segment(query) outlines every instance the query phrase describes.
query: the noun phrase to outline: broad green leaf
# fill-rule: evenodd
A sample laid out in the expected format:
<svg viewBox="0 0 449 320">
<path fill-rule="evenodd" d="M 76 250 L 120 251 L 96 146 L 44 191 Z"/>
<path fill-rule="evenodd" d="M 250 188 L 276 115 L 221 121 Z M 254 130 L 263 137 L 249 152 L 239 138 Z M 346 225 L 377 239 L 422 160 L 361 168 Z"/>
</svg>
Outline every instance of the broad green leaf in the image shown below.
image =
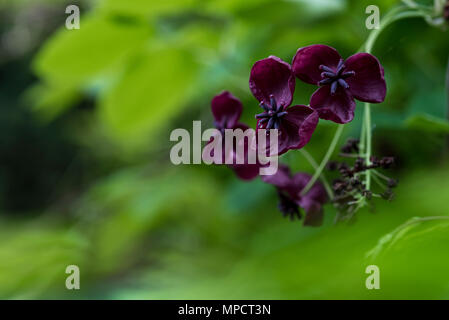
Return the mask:
<svg viewBox="0 0 449 320">
<path fill-rule="evenodd" d="M 380 240 L 378 244 L 370 253 L 368 262 L 379 266 L 382 273 L 381 277 L 384 290 L 383 297 L 387 299 L 396 296 L 401 296 L 408 299 L 421 299 L 425 297 L 429 298 L 433 296 L 442 298 L 447 297 L 447 285 L 448 281 L 447 268 L 449 261 L 447 257 L 447 250 L 449 223 L 449 216 L 432 216 L 428 217 L 416 218 L 411 219 Z M 404 290 L 403 284 L 410 286 L 410 290 Z M 406 280 L 414 279 L 412 287 Z"/>
<path fill-rule="evenodd" d="M 44 121 L 50 121 L 62 113 L 75 103 L 80 100 L 80 94 L 76 88 L 72 86 L 54 86 L 43 83 L 39 83 L 28 90 L 25 97 L 34 112 Z"/>
<path fill-rule="evenodd" d="M 49 292 L 55 288 L 60 292 L 65 291 L 65 268 L 71 264 L 75 264 L 83 268 L 85 262 L 87 243 L 81 234 L 64 228 L 50 228 L 43 225 L 29 224 L 22 224 L 18 226 L 12 223 L 6 223 L 2 221 L 0 248 L 0 280 L 1 284 L 0 293 L 0 298 L 28 299 L 40 296 L 45 292 Z"/>
<path fill-rule="evenodd" d="M 163 49 L 157 49 L 142 55 L 132 68 L 123 76 L 119 82 L 100 99 L 100 116 L 112 134 L 120 140 L 125 139 L 127 144 L 138 144 L 167 125 L 168 121 L 183 110 L 188 105 L 190 90 L 194 82 L 198 66 L 191 56 L 182 50 L 167 48 Z"/>
<path fill-rule="evenodd" d="M 83 84 L 83 82 L 90 81 L 101 75 L 109 75 L 126 62 L 128 57 L 143 45 L 150 35 L 150 30 L 147 25 L 138 23 L 122 23 L 103 16 L 90 16 L 81 20 L 81 28 L 77 30 L 62 29 L 46 43 L 35 59 L 34 68 L 38 75 L 45 78 L 50 82 Z"/>
<path fill-rule="evenodd" d="M 407 112 L 409 116 L 416 114 L 426 114 L 435 117 L 439 118 L 443 118 L 446 116 L 447 112 L 446 102 L 444 98 L 446 94 L 445 89 L 443 85 L 439 85 L 437 86 L 419 90 L 413 93 Z"/>
<path fill-rule="evenodd" d="M 423 223 L 430 221 L 437 221 L 438 223 L 442 222 L 446 227 L 448 222 L 449 217 L 445 216 L 439 216 L 437 217 L 426 217 L 422 218 L 418 217 L 414 217 L 410 219 L 403 224 L 399 226 L 391 232 L 381 237 L 378 242 L 376 246 L 368 252 L 367 251 L 366 257 L 369 259 L 376 259 L 380 256 L 387 253 L 391 249 L 398 243 L 404 240 L 406 236 L 412 234 L 412 230 L 419 226 Z"/>
<path fill-rule="evenodd" d="M 449 134 L 449 121 L 446 119 L 434 117 L 426 114 L 421 114 L 410 117 L 406 121 L 406 125 L 410 128 L 431 132 Z"/>
</svg>

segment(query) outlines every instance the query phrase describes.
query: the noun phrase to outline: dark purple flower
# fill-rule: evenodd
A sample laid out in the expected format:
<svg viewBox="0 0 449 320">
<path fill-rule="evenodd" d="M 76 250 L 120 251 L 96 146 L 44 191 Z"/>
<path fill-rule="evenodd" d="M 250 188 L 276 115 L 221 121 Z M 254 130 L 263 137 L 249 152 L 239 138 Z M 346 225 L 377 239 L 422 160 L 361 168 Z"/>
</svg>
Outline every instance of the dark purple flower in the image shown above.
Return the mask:
<svg viewBox="0 0 449 320">
<path fill-rule="evenodd" d="M 322 224 L 323 218 L 323 211 L 322 206 L 328 199 L 324 186 L 320 182 L 316 182 L 308 192 L 303 196 L 300 194 L 312 177 L 305 173 L 298 173 L 292 176 L 289 168 L 282 164 L 275 175 L 269 176 L 262 176 L 262 180 L 267 183 L 274 185 L 278 191 L 280 201 L 279 204 L 279 208 L 284 214 L 289 216 L 293 219 L 295 216 L 299 218 L 301 217 L 297 207 L 295 207 L 295 204 L 305 210 L 306 214 L 303 224 L 309 226 L 318 226 Z"/>
<path fill-rule="evenodd" d="M 225 129 L 233 129 L 237 127 L 243 125 L 237 121 L 239 121 L 243 108 L 242 103 L 228 91 L 225 91 L 220 94 L 214 97 L 211 102 L 211 109 L 214 119 L 214 126 L 223 133 Z"/>
<path fill-rule="evenodd" d="M 237 158 L 235 147 L 227 154 L 225 149 L 224 136 L 225 129 L 241 129 L 244 131 L 250 128 L 245 124 L 239 122 L 243 107 L 240 101 L 230 93 L 225 91 L 214 97 L 211 102 L 211 108 L 214 119 L 214 125 L 220 132 L 223 138 L 222 141 L 222 163 L 225 163 L 225 159 L 232 159 L 233 164 L 227 165 L 234 170 L 238 177 L 244 180 L 249 180 L 253 179 L 259 175 L 260 164 L 249 164 L 247 151 L 249 142 L 245 140 L 246 141 L 235 143 L 245 143 L 244 164 L 236 164 L 236 156 Z M 211 143 L 215 138 L 214 136 L 207 144 Z M 211 152 L 211 157 L 213 157 L 213 152 Z"/>
<path fill-rule="evenodd" d="M 345 62 L 341 57 L 337 51 L 333 48 L 325 45 L 311 45 L 298 50 L 293 60 L 292 67 L 294 73 L 298 78 L 307 83 L 321 86 L 312 96 L 310 102 L 310 106 L 318 112 L 320 118 L 343 124 L 352 121 L 356 104 L 354 98 L 361 101 L 375 103 L 379 103 L 384 101 L 386 93 L 386 84 L 384 78 L 384 70 L 377 58 L 370 54 L 366 53 L 359 53 L 349 57 Z"/>
<path fill-rule="evenodd" d="M 317 125 L 319 118 L 317 113 L 311 108 L 307 106 L 301 105 L 289 106 L 291 105 L 295 88 L 295 78 L 290 65 L 279 58 L 272 56 L 256 62 L 252 68 L 249 82 L 250 90 L 259 102 L 264 111 L 263 113 L 256 115 L 257 123 L 257 128 L 266 129 L 279 129 L 279 138 L 278 154 L 284 153 L 290 149 L 299 149 L 305 146 L 309 141 Z"/>
</svg>

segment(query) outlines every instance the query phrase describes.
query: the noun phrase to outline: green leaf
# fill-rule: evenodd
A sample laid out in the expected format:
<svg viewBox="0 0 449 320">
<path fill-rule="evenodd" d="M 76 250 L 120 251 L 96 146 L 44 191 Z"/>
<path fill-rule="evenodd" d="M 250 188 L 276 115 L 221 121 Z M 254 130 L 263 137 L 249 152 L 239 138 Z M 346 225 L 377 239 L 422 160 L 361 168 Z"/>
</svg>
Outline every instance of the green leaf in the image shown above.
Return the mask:
<svg viewBox="0 0 449 320">
<path fill-rule="evenodd" d="M 25 99 L 31 107 L 34 112 L 44 121 L 50 121 L 65 111 L 75 103 L 79 101 L 81 97 L 80 94 L 76 88 L 72 86 L 54 86 L 43 83 L 40 83 L 28 89 L 25 95 Z"/>
<path fill-rule="evenodd" d="M 427 114 L 419 114 L 406 119 L 406 127 L 431 132 L 436 133 L 440 133 L 449 134 L 449 121 L 445 119 L 441 118 L 434 117 Z"/>
<path fill-rule="evenodd" d="M 137 23 L 124 23 L 101 16 L 90 16 L 81 21 L 81 28 L 77 30 L 62 29 L 47 42 L 37 56 L 34 62 L 34 69 L 39 76 L 46 78 L 49 82 L 58 83 L 69 83 L 82 84 L 86 81 L 91 81 L 101 75 L 109 75 L 125 62 L 128 57 L 144 44 L 150 34 L 150 30 L 146 25 Z"/>
<path fill-rule="evenodd" d="M 126 74 L 122 77 L 120 81 L 100 99 L 100 117 L 113 135 L 120 140 L 126 141 L 127 145 L 131 142 L 137 145 L 166 125 L 169 120 L 187 106 L 191 89 L 194 82 L 198 66 L 190 54 L 178 49 L 164 48 L 145 53 Z"/>
<path fill-rule="evenodd" d="M 57 228 L 40 225 L 24 224 L 20 225 L 8 224 L 3 220 L 0 240 L 0 258 L 2 262 L 0 266 L 0 280 L 2 284 L 0 290 L 0 298 L 26 299 L 35 298 L 53 290 L 64 293 L 65 269 L 69 264 L 77 264 L 82 270 L 85 265 L 86 259 L 87 245 L 86 238 L 80 233 L 63 228 Z"/>
<path fill-rule="evenodd" d="M 137 0 L 130 1 L 116 0 L 107 0 L 102 2 L 99 9 L 104 12 L 128 15 L 143 16 L 153 16 L 180 11 L 184 11 L 190 8 L 194 8 L 197 0 L 181 0 L 159 1 Z"/>
</svg>

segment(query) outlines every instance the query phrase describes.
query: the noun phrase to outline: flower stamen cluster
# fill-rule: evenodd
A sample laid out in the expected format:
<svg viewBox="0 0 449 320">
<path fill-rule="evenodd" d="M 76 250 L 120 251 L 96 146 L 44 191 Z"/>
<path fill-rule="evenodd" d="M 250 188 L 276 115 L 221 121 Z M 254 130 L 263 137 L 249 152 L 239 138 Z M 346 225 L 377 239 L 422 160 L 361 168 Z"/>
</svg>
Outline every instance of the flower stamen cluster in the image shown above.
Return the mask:
<svg viewBox="0 0 449 320">
<path fill-rule="evenodd" d="M 336 70 L 324 65 L 320 65 L 320 70 L 325 71 L 320 76 L 324 79 L 319 81 L 319 85 L 331 85 L 331 95 L 334 95 L 336 92 L 339 85 L 345 89 L 349 89 L 349 84 L 344 80 L 350 77 L 355 75 L 355 71 L 345 71 L 346 66 L 344 64 L 344 60 L 340 59 L 339 63 Z"/>
<path fill-rule="evenodd" d="M 281 125 L 281 118 L 288 114 L 288 112 L 284 110 L 282 105 L 277 103 L 274 95 L 270 95 L 270 103 L 268 106 L 264 101 L 259 104 L 266 111 L 256 115 L 256 119 L 260 119 L 258 124 L 259 128 L 262 128 L 263 124 L 267 123 L 266 128 L 267 130 L 272 129 L 279 129 Z"/>
</svg>

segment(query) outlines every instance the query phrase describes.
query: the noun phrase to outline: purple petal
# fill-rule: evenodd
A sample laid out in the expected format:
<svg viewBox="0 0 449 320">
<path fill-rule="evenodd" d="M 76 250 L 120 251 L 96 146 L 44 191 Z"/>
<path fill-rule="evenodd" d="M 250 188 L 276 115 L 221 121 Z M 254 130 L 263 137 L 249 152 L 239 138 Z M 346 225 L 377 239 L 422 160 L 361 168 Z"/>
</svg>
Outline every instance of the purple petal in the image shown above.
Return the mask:
<svg viewBox="0 0 449 320">
<path fill-rule="evenodd" d="M 249 138 L 247 137 L 243 137 L 243 139 L 240 139 L 234 138 L 233 155 L 233 163 L 236 164 L 239 162 L 243 162 L 244 164 L 248 164 L 248 153 L 250 146 L 256 145 L 256 141 L 251 141 L 252 139 L 256 139 L 256 138 L 255 134 Z M 241 129 L 244 133 L 250 127 L 245 124 L 241 123 L 237 123 L 233 129 Z M 237 150 L 239 150 L 235 148 L 238 146 L 243 147 L 244 154 L 237 154 Z M 256 150 L 253 151 L 256 152 Z M 225 142 L 225 137 L 224 140 Z"/>
<path fill-rule="evenodd" d="M 240 101 L 230 93 L 227 91 L 225 91 L 220 94 L 216 96 L 212 99 L 211 105 L 212 113 L 214 117 L 216 123 L 222 127 L 231 129 L 235 126 L 241 115 L 242 111 L 242 105 Z"/>
<path fill-rule="evenodd" d="M 248 157 L 248 148 L 253 143 L 245 138 L 244 141 L 236 141 L 237 144 L 244 143 L 244 155 L 237 155 L 235 147 L 233 150 L 233 164 L 229 166 L 236 174 L 240 179 L 245 180 L 251 180 L 255 178 L 259 175 L 259 170 L 261 166 L 261 163 L 250 164 Z M 241 123 L 237 123 L 233 129 L 241 129 L 244 131 L 250 128 L 245 124 Z M 243 156 L 243 164 L 237 164 L 237 156 Z M 223 146 L 223 150 L 225 150 L 225 146 Z"/>
<path fill-rule="evenodd" d="M 296 173 L 292 178 L 292 184 L 294 184 L 295 185 L 297 194 L 291 195 L 298 199 L 300 198 L 299 195 L 304 188 L 310 180 L 312 177 L 312 176 L 306 173 Z"/>
<path fill-rule="evenodd" d="M 318 85 L 318 83 L 322 78 L 321 74 L 323 71 L 319 69 L 321 65 L 328 67 L 334 70 L 336 69 L 341 58 L 338 52 L 334 48 L 324 45 L 312 45 L 298 49 L 292 63 L 292 68 L 294 73 L 298 78 L 307 83 Z"/>
<path fill-rule="evenodd" d="M 278 105 L 282 105 L 285 108 L 289 106 L 293 98 L 293 94 L 295 89 L 295 78 L 291 70 L 291 66 L 279 58 L 274 56 L 271 56 L 267 58 L 256 62 L 252 67 L 249 82 L 250 89 L 254 96 L 261 102 L 270 103 L 270 95 L 273 95 Z"/>
<path fill-rule="evenodd" d="M 366 102 L 379 103 L 384 101 L 386 94 L 386 83 L 384 77 L 384 70 L 377 58 L 370 54 L 366 53 L 358 53 L 348 58 L 345 63 L 347 71 L 355 71 L 355 75 L 345 79 L 349 86 L 349 90 L 356 99 Z"/>
<path fill-rule="evenodd" d="M 260 165 L 256 164 L 243 164 L 241 165 L 234 165 L 230 166 L 234 171 L 239 178 L 243 180 L 251 180 L 257 177 L 259 174 Z"/>
<path fill-rule="evenodd" d="M 296 105 L 286 109 L 287 113 L 281 120 L 278 138 L 278 155 L 283 154 L 289 150 L 294 149 L 300 149 L 306 145 L 310 140 L 319 120 L 318 113 L 310 107 L 302 105 Z M 265 129 L 268 123 L 259 120 L 257 124 L 257 128 Z M 266 140 L 267 146 L 269 145 L 270 138 L 268 132 Z M 270 149 L 267 147 L 268 153 Z"/>
<path fill-rule="evenodd" d="M 236 143 L 240 143 L 238 141 L 234 141 L 233 148 L 229 150 L 226 150 L 225 141 L 225 135 L 222 133 L 220 133 L 221 137 L 222 156 L 221 163 L 214 163 L 216 164 L 237 163 L 236 158 L 237 158 L 236 149 Z M 243 123 L 236 123 L 232 129 L 241 129 L 244 131 L 250 127 Z M 213 158 L 214 156 L 214 150 L 210 150 L 210 156 L 205 152 L 209 150 L 203 149 L 203 156 L 207 156 Z M 214 135 L 205 145 L 206 146 L 214 141 L 220 137 Z M 245 154 L 244 156 L 247 160 L 247 151 L 248 141 L 245 140 L 241 143 L 245 143 Z"/>
<path fill-rule="evenodd" d="M 281 151 L 293 149 L 299 149 L 305 146 L 310 140 L 319 120 L 318 113 L 308 106 L 300 105 L 296 105 L 287 109 L 287 114 L 282 118 L 281 127 L 281 133 L 279 137 L 279 150 Z"/>
<path fill-rule="evenodd" d="M 330 86 L 326 85 L 318 89 L 311 97 L 310 106 L 318 112 L 320 118 L 333 121 L 342 124 L 350 122 L 354 117 L 354 112 L 356 105 L 354 99 L 348 90 L 338 87 L 335 94 L 331 96 Z"/>
<path fill-rule="evenodd" d="M 302 201 L 313 201 L 318 203 L 323 204 L 327 202 L 328 198 L 326 191 L 323 185 L 320 181 L 316 181 L 310 190 L 302 197 Z M 294 184 L 301 192 L 309 182 L 312 176 L 308 174 L 304 173 L 296 173 L 292 179 Z"/>
<path fill-rule="evenodd" d="M 202 158 L 206 158 L 205 157 L 213 159 L 215 154 L 214 150 L 206 150 L 206 148 L 203 148 L 202 154 Z M 218 138 L 220 137 L 215 135 L 211 137 L 211 138 L 205 145 L 205 147 L 211 143 L 216 139 L 220 139 Z M 222 156 L 221 163 L 216 163 L 215 161 L 212 163 L 217 164 L 224 164 L 225 162 L 224 148 L 222 148 Z M 208 155 L 208 151 L 210 152 Z M 222 142 L 223 144 L 223 141 Z"/>
<path fill-rule="evenodd" d="M 270 146 L 271 139 L 270 136 L 271 135 L 270 131 L 267 131 L 266 134 L 265 143 L 265 147 L 259 139 L 259 134 L 260 134 L 258 130 L 262 129 L 266 129 L 268 122 L 269 121 L 263 121 L 267 119 L 258 119 L 256 126 L 256 132 L 257 144 L 258 152 L 264 152 L 261 150 L 265 150 L 266 156 L 272 155 L 270 156 L 275 156 L 275 155 L 271 149 Z M 281 150 L 279 144 L 280 144 L 280 140 L 279 136 L 280 134 L 280 130 L 278 130 L 278 142 L 277 155 L 279 155 L 287 151 L 288 150 Z"/>
<path fill-rule="evenodd" d="M 323 222 L 323 218 L 324 216 L 322 207 L 320 203 L 313 201 L 301 201 L 301 202 L 300 206 L 304 209 L 306 213 L 303 224 L 305 226 L 321 226 Z"/>
<path fill-rule="evenodd" d="M 278 168 L 278 169 L 277 173 L 273 175 L 269 175 L 261 176 L 261 179 L 265 182 L 273 185 L 277 187 L 282 189 L 286 188 L 290 185 L 291 181 L 291 173 L 289 167 L 285 165 L 281 164 L 280 164 Z"/>
<path fill-rule="evenodd" d="M 323 219 L 323 213 L 322 206 L 328 199 L 326 191 L 322 183 L 317 181 L 312 187 L 305 195 L 301 197 L 297 195 L 295 196 L 298 200 L 298 204 L 306 211 L 305 219 L 303 224 L 306 226 L 321 226 Z M 304 173 L 296 173 L 292 179 L 292 184 L 296 187 L 296 191 L 299 195 L 311 179 L 311 175 Z"/>
</svg>

